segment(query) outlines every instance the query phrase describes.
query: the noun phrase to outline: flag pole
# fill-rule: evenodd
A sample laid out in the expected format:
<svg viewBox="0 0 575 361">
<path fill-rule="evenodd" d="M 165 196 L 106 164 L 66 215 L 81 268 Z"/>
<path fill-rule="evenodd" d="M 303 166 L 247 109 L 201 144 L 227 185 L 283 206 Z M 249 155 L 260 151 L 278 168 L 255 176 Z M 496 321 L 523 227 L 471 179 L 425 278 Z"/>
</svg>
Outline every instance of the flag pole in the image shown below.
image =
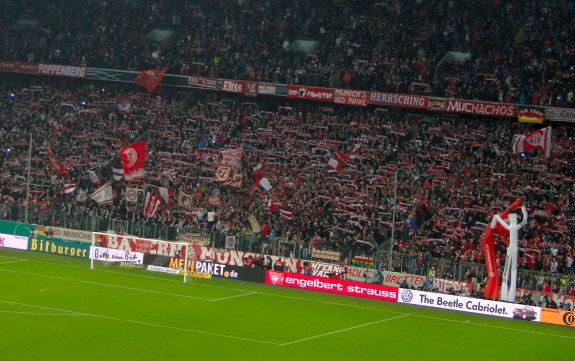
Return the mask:
<svg viewBox="0 0 575 361">
<path fill-rule="evenodd" d="M 395 242 L 395 223 L 397 203 L 397 188 L 399 168 L 394 172 L 394 186 L 392 216 L 391 237 L 390 241 L 389 252 L 389 267 L 388 271 L 391 272 L 393 271 L 392 266 L 393 251 L 393 247 Z"/>
<path fill-rule="evenodd" d="M 27 179 L 26 195 L 25 208 L 25 216 L 24 223 L 28 223 L 28 212 L 29 208 L 30 192 L 30 181 L 31 165 L 32 143 L 32 132 L 30 132 L 29 137 L 29 147 L 28 158 Z"/>
</svg>

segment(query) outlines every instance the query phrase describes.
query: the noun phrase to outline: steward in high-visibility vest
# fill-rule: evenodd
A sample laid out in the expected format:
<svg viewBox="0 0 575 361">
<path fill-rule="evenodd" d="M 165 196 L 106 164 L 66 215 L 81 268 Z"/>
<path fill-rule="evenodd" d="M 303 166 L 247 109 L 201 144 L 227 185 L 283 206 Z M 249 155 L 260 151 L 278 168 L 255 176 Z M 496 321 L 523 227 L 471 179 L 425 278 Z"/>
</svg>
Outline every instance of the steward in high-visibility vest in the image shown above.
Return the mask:
<svg viewBox="0 0 575 361">
<path fill-rule="evenodd" d="M 275 271 L 284 271 L 284 265 L 282 261 L 278 258 L 274 263 L 273 268 Z"/>
</svg>

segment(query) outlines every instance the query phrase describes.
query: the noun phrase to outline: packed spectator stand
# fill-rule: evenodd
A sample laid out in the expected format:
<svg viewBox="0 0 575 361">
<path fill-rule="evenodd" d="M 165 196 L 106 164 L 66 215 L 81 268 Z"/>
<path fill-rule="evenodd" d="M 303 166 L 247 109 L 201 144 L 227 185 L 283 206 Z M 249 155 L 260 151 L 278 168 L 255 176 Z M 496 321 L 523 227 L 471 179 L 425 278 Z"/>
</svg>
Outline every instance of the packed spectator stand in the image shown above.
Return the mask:
<svg viewBox="0 0 575 361">
<path fill-rule="evenodd" d="M 5 1 L 0 16 L 0 59 L 138 70 L 167 65 L 170 73 L 178 74 L 407 93 L 414 92 L 428 95 L 535 105 L 574 106 L 575 57 L 574 1 L 419 1 L 277 1 L 266 0 L 236 1 L 227 0 L 175 1 L 61 1 L 48 4 L 36 1 Z M 153 30 L 170 31 L 165 37 L 155 35 Z"/>
<path fill-rule="evenodd" d="M 532 218 L 521 234 L 520 268 L 574 277 L 573 224 L 572 127 L 560 123 L 553 126 L 553 156 L 547 159 L 540 154 L 515 155 L 510 151 L 513 136 L 535 129 L 506 119 L 400 111 L 384 108 L 355 109 L 259 97 L 257 101 L 240 96 L 200 92 L 181 92 L 160 88 L 151 97 L 135 87 L 77 81 L 62 81 L 2 75 L 1 131 L 4 142 L 0 165 L 1 189 L 0 218 L 36 221 L 49 225 L 98 230 L 102 227 L 173 240 L 183 230 L 205 231 L 221 245 L 227 234 L 242 234 L 240 247 L 268 252 L 269 239 L 278 237 L 296 245 L 297 254 L 306 257 L 311 246 L 357 254 L 372 254 L 390 242 L 394 188 L 397 184 L 398 215 L 394 237 L 395 269 L 423 275 L 432 263 L 448 278 L 472 277 L 484 260 L 478 243 L 489 217 L 505 208 L 518 197 L 525 198 Z M 335 1 L 331 7 L 321 2 L 219 1 L 138 3 L 134 1 L 43 3 L 33 1 L 4 4 L 0 58 L 136 70 L 168 65 L 171 73 L 286 83 L 425 94 L 447 97 L 573 107 L 573 75 L 573 1 L 548 4 L 508 2 L 470 3 L 419 1 L 363 4 Z M 143 185 L 114 181 L 115 200 L 112 206 L 99 206 L 89 199 L 77 202 L 79 191 L 89 194 L 99 187 L 86 173 L 93 170 L 103 182 L 113 179 L 112 169 L 119 149 L 146 135 L 151 145 Z M 225 184 L 215 179 L 223 149 L 241 149 L 241 186 Z M 173 188 L 172 203 L 152 217 L 144 217 L 142 197 L 154 185 Z M 34 131 L 31 164 L 32 203 L 25 215 L 26 175 L 30 129 Z M 48 146 L 69 169 L 69 178 L 55 176 L 46 163 Z M 174 29 L 171 39 L 153 43 L 145 36 L 151 29 Z M 448 51 L 469 52 L 473 57 L 462 63 L 442 59 Z M 350 157 L 339 171 L 327 168 L 336 151 Z M 565 294 L 574 286 L 553 275 L 547 282 Z M 312 39 L 318 43 L 307 53 L 292 49 L 299 39 Z M 451 267 L 442 267 L 442 261 L 475 264 L 454 275 Z M 266 232 L 254 235 L 247 219 L 252 214 Z M 125 201 L 126 188 L 140 189 L 138 203 Z M 182 208 L 177 202 L 180 192 L 191 196 L 192 209 Z M 267 191 L 254 182 L 263 174 L 273 187 Z M 525 275 L 525 283 L 536 289 L 545 282 Z M 120 98 L 129 98 L 130 110 L 119 109 Z M 93 23 L 68 21 L 89 14 Z M 64 193 L 66 183 L 77 183 L 76 192 Z M 503 262 L 504 247 L 500 244 L 498 256 Z M 168 171 L 177 170 L 173 180 Z"/>
</svg>

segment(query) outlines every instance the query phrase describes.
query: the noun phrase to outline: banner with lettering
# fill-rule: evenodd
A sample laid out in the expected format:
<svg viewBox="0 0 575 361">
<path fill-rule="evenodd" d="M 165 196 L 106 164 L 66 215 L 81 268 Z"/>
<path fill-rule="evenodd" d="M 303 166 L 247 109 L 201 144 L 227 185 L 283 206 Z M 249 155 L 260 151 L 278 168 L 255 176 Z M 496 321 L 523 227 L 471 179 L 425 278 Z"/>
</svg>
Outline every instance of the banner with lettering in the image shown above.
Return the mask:
<svg viewBox="0 0 575 361">
<path fill-rule="evenodd" d="M 564 122 L 575 123 L 575 109 L 549 107 L 545 109 L 545 118 L 549 121 Z"/>
<path fill-rule="evenodd" d="M 410 108 L 425 109 L 427 106 L 428 97 L 424 96 L 406 94 L 402 94 L 381 92 L 370 92 L 368 104 L 380 105 Z"/>
<path fill-rule="evenodd" d="M 270 271 L 268 270 L 266 276 L 266 283 L 271 285 L 324 292 L 343 295 L 367 298 L 387 301 L 392 302 L 397 302 L 398 298 L 398 288 L 372 284 L 368 284 L 349 281 L 336 279 L 322 278 L 311 276 L 281 272 Z"/>
<path fill-rule="evenodd" d="M 467 295 L 470 295 L 472 291 L 472 284 L 471 282 L 434 278 L 433 281 L 433 285 L 434 289 L 438 289 L 439 292 L 443 293 L 447 293 L 454 292 L 458 294 L 463 293 Z"/>
<path fill-rule="evenodd" d="M 90 243 L 74 240 L 67 240 L 56 238 L 50 239 L 29 237 L 28 248 L 31 251 L 50 254 L 61 255 L 78 258 L 88 259 L 90 248 Z"/>
<path fill-rule="evenodd" d="M 245 93 L 245 88 L 246 86 L 244 81 L 236 80 L 223 80 L 222 82 L 221 91 L 236 93 L 240 93 L 241 94 Z"/>
<path fill-rule="evenodd" d="M 205 77 L 189 76 L 187 82 L 190 86 L 197 88 L 213 89 L 217 89 L 217 83 L 218 79 L 214 78 Z"/>
<path fill-rule="evenodd" d="M 529 123 L 542 124 L 545 118 L 545 111 L 543 107 L 530 106 L 526 106 L 520 105 L 518 108 L 518 121 L 521 123 Z"/>
<path fill-rule="evenodd" d="M 314 87 L 307 86 L 287 85 L 287 97 L 300 99 L 313 100 L 323 102 L 333 102 L 334 98 L 334 89 L 330 88 Z"/>
<path fill-rule="evenodd" d="M 87 73 L 87 68 L 83 66 L 62 65 L 56 64 L 34 63 L 15 61 L 0 61 L 0 71 L 7 72 L 23 73 L 41 75 L 55 76 L 77 78 L 85 78 Z"/>
<path fill-rule="evenodd" d="M 341 259 L 341 253 L 336 251 L 322 250 L 314 248 L 312 248 L 311 257 L 313 258 L 317 258 L 324 259 L 332 261 L 340 261 Z"/>
<path fill-rule="evenodd" d="M 347 105 L 360 106 L 367 106 L 369 96 L 369 92 L 367 91 L 348 89 L 335 89 L 334 103 Z"/>
<path fill-rule="evenodd" d="M 58 238 L 63 240 L 89 242 L 90 244 L 92 241 L 92 232 L 72 229 L 55 227 L 38 226 L 38 230 L 47 233 L 51 233 L 54 238 Z"/>
<path fill-rule="evenodd" d="M 431 111 L 453 113 L 461 113 L 475 115 L 480 115 L 506 117 L 517 117 L 517 106 L 514 104 L 476 101 L 457 99 L 435 98 L 428 98 L 427 106 L 427 110 Z"/>
<path fill-rule="evenodd" d="M 135 252 L 108 248 L 92 246 L 90 249 L 90 254 L 89 258 L 96 261 L 100 261 L 116 263 L 125 262 L 141 265 L 143 265 L 144 254 L 140 252 Z"/>
<path fill-rule="evenodd" d="M 391 286 L 398 286 L 404 281 L 406 281 L 408 285 L 413 287 L 418 288 L 422 286 L 425 279 L 425 276 L 416 275 L 408 274 L 393 272 L 385 271 L 387 272 L 383 272 L 383 284 Z"/>
</svg>

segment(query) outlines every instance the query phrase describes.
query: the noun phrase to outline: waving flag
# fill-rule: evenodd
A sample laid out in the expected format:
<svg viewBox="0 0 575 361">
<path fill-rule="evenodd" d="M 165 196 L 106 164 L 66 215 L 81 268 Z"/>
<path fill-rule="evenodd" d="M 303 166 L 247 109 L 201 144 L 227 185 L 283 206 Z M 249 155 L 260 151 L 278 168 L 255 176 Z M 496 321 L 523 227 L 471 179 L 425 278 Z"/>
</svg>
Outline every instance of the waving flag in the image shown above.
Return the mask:
<svg viewBox="0 0 575 361">
<path fill-rule="evenodd" d="M 289 210 L 280 208 L 280 215 L 285 218 L 290 219 L 290 220 L 293 219 L 293 212 Z"/>
<path fill-rule="evenodd" d="M 152 218 L 156 216 L 157 212 L 160 210 L 162 202 L 161 197 L 157 195 L 147 191 L 144 206 L 144 216 L 148 218 Z"/>
<path fill-rule="evenodd" d="M 76 189 L 78 185 L 78 183 L 74 182 L 67 182 L 64 184 L 63 191 L 65 194 L 69 194 L 73 193 Z"/>
<path fill-rule="evenodd" d="M 352 159 L 352 158 L 346 154 L 340 151 L 336 151 L 335 153 L 334 151 L 333 157 L 329 159 L 327 166 L 328 172 L 334 172 L 341 173 L 343 172 L 343 168 L 345 164 L 353 160 Z"/>
<path fill-rule="evenodd" d="M 179 207 L 187 210 L 191 210 L 192 206 L 192 196 L 185 193 L 184 191 L 180 190 L 178 197 L 178 205 Z"/>
<path fill-rule="evenodd" d="M 547 159 L 550 155 L 551 149 L 551 127 L 546 127 L 533 132 L 529 133 L 525 135 L 515 135 L 513 143 L 513 152 L 518 153 L 529 152 L 535 150 L 540 150 L 544 152 Z"/>
<path fill-rule="evenodd" d="M 137 84 L 147 89 L 148 93 L 152 93 L 161 81 L 164 75 L 168 68 L 166 66 L 164 69 L 160 70 L 155 69 L 142 71 L 134 81 Z"/>
<path fill-rule="evenodd" d="M 143 180 L 144 178 L 145 164 L 147 152 L 147 141 L 140 141 L 130 145 L 126 147 L 121 150 L 120 155 L 124 172 L 125 172 L 124 176 L 127 181 L 134 180 Z"/>
<path fill-rule="evenodd" d="M 113 196 L 112 183 L 113 182 L 109 181 L 103 185 L 95 191 L 89 196 L 93 200 L 100 205 L 105 205 L 112 204 L 113 200 Z"/>
<path fill-rule="evenodd" d="M 49 163 L 50 171 L 58 175 L 64 175 L 68 176 L 69 174 L 62 163 L 60 162 L 56 156 L 49 147 L 47 150 L 48 151 Z"/>
<path fill-rule="evenodd" d="M 94 185 L 100 185 L 101 183 L 97 175 L 94 171 L 90 170 L 88 170 L 88 175 L 91 181 Z"/>
<path fill-rule="evenodd" d="M 271 190 L 272 188 L 272 186 L 268 179 L 265 177 L 264 177 L 259 180 L 259 185 L 267 191 Z"/>
</svg>

